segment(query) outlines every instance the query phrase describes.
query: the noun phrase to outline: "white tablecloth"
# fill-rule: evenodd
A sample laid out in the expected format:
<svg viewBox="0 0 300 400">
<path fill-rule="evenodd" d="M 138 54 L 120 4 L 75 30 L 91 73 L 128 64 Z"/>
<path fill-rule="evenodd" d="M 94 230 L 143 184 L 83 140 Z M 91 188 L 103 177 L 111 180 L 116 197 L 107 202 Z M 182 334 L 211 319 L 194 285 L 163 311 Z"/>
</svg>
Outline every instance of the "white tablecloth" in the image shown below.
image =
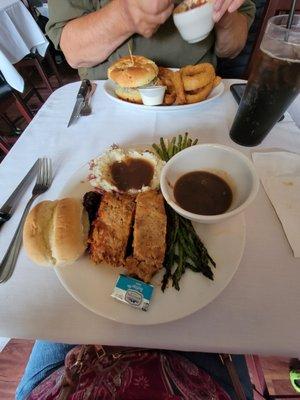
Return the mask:
<svg viewBox="0 0 300 400">
<path fill-rule="evenodd" d="M 0 336 L 31 338 L 40 338 L 73 343 L 96 343 L 116 345 L 142 346 L 199 351 L 299 355 L 300 307 L 300 262 L 293 255 L 277 217 L 262 187 L 256 199 L 246 212 L 247 237 L 245 251 L 239 269 L 231 282 L 221 295 L 205 308 L 186 318 L 167 324 L 143 327 L 118 324 L 98 316 L 82 307 L 64 290 L 53 271 L 34 266 L 21 251 L 14 276 L 5 284 L 0 285 Z M 37 157 L 44 155 L 52 157 L 56 170 L 55 180 L 50 190 L 38 200 L 55 199 L 73 172 L 112 143 L 150 143 L 162 136 L 171 136 L 188 131 L 201 142 L 218 142 L 237 148 L 248 155 L 260 148 L 277 148 L 300 152 L 300 131 L 288 116 L 274 128 L 262 145 L 254 149 L 243 148 L 231 142 L 228 133 L 237 107 L 228 89 L 220 98 L 198 110 L 182 113 L 161 113 L 137 111 L 115 104 L 102 93 L 100 82 L 93 100 L 93 113 L 90 117 L 82 118 L 71 129 L 66 127 L 80 83 L 74 83 L 61 88 L 52 94 L 0 166 L 0 204 L 8 197 Z M 4 253 L 12 236 L 24 205 L 30 194 L 29 190 L 13 218 L 3 226 L 0 236 L 0 256 Z"/>
<path fill-rule="evenodd" d="M 31 52 L 38 51 L 40 55 L 44 56 L 48 46 L 48 42 L 41 30 L 28 10 L 20 0 L 0 0 L 0 52 L 2 53 L 2 57 L 0 57 L 0 70 L 9 84 L 18 91 L 23 91 L 22 84 L 20 87 L 20 77 L 13 65 L 22 59 Z"/>
</svg>

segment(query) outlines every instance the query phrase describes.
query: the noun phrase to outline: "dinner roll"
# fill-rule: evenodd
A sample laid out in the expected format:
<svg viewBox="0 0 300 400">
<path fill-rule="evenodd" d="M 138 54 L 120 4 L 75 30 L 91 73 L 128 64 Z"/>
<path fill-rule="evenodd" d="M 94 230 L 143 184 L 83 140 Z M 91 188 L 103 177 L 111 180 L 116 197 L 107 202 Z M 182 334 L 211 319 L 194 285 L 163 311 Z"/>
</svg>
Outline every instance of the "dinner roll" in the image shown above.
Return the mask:
<svg viewBox="0 0 300 400">
<path fill-rule="evenodd" d="M 23 241 L 25 250 L 29 258 L 37 264 L 44 266 L 58 266 L 71 264 L 79 258 L 84 252 L 87 246 L 87 242 L 89 229 L 89 222 L 87 213 L 80 200 L 71 198 L 66 198 L 61 200 L 51 201 L 44 201 L 38 204 L 31 210 L 26 219 L 23 231 Z"/>
</svg>

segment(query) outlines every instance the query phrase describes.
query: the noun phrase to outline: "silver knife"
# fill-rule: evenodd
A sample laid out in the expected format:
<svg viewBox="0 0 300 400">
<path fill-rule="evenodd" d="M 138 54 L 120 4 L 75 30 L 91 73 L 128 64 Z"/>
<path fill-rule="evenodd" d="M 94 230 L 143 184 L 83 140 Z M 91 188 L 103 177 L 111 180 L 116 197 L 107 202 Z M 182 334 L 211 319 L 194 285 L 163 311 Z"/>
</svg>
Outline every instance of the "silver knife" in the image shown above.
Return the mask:
<svg viewBox="0 0 300 400">
<path fill-rule="evenodd" d="M 16 208 L 23 194 L 36 175 L 39 162 L 39 159 L 38 159 L 11 195 L 8 199 L 3 205 L 0 209 L 0 227 L 8 220 L 10 219 Z"/>
<path fill-rule="evenodd" d="M 87 94 L 91 88 L 91 82 L 86 79 L 82 81 L 82 82 L 77 95 L 76 102 L 71 115 L 67 128 L 71 125 L 79 118 L 81 109 L 83 105 L 85 98 Z"/>
</svg>

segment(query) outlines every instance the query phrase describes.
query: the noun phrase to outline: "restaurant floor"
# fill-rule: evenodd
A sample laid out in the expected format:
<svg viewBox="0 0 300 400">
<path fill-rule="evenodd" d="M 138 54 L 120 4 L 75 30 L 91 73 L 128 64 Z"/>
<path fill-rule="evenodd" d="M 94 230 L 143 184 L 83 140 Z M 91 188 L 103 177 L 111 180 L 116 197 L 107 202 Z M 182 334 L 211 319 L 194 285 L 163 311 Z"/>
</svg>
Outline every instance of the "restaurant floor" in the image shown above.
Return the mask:
<svg viewBox="0 0 300 400">
<path fill-rule="evenodd" d="M 15 390 L 22 375 L 33 345 L 33 341 L 17 339 L 11 339 L 9 342 L 0 353 L 0 400 L 10 400 L 14 399 Z M 296 394 L 291 385 L 289 379 L 289 358 L 265 357 L 261 357 L 259 358 L 267 385 L 269 393 L 274 398 L 281 398 L 281 396 L 291 396 Z M 248 362 L 250 376 L 253 384 L 256 385 L 255 376 L 255 372 Z M 248 360 L 251 358 L 247 355 Z M 300 394 L 298 398 L 300 400 Z"/>
</svg>

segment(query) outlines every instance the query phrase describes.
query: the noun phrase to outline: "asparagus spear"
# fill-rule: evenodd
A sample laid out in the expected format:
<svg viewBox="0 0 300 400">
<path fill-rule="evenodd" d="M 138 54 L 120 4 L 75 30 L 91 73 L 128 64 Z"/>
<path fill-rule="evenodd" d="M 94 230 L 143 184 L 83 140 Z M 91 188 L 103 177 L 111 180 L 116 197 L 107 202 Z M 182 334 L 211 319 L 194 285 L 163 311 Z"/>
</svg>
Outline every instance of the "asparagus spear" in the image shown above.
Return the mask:
<svg viewBox="0 0 300 400">
<path fill-rule="evenodd" d="M 196 273 L 201 273 L 209 279 L 213 280 L 214 276 L 211 266 L 215 267 L 216 265 L 199 237 L 195 231 L 191 222 L 179 215 L 167 204 L 165 204 L 166 208 L 168 221 L 167 246 L 164 263 L 165 273 L 162 282 L 161 288 L 164 291 L 170 279 L 172 279 L 172 285 L 178 290 L 180 289 L 179 282 L 187 267 Z M 153 143 L 153 148 L 158 156 L 163 160 L 167 161 L 180 151 L 186 148 L 197 144 L 198 139 L 193 140 L 189 138 L 187 132 L 184 136 L 180 135 L 174 138 L 166 144 L 163 138 L 160 139 L 160 146 Z"/>
<path fill-rule="evenodd" d="M 184 136 L 182 147 L 182 149 L 186 148 L 188 134 L 187 131 Z"/>
<path fill-rule="evenodd" d="M 160 138 L 161 150 L 165 161 L 168 161 L 169 157 L 165 144 L 164 139 L 162 138 Z"/>
</svg>

